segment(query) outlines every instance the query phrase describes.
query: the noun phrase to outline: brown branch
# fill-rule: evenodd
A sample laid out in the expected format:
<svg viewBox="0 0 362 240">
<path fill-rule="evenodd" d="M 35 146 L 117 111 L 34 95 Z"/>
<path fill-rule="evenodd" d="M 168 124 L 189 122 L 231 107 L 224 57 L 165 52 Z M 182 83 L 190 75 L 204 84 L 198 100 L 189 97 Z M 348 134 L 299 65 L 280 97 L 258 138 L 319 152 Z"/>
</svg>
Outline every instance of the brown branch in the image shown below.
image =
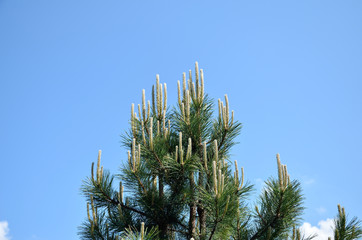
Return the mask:
<svg viewBox="0 0 362 240">
<path fill-rule="evenodd" d="M 158 180 L 159 186 L 159 196 L 160 198 L 163 197 L 164 193 L 164 187 L 163 180 L 160 176 L 159 174 L 158 178 L 159 182 Z"/>
<path fill-rule="evenodd" d="M 215 223 L 215 224 L 212 230 L 210 235 L 209 240 L 212 240 L 212 238 L 216 230 L 217 225 L 219 222 L 219 221 L 218 219 Z"/>
<path fill-rule="evenodd" d="M 162 168 L 164 167 L 162 162 L 159 158 L 155 151 L 150 149 L 151 153 L 152 152 L 156 159 L 158 161 Z"/>
<path fill-rule="evenodd" d="M 194 235 L 195 231 L 196 213 L 196 205 L 194 189 L 195 188 L 194 177 L 193 173 L 191 173 L 190 176 L 190 186 L 191 192 L 192 202 L 190 205 L 190 209 L 189 226 L 189 233 L 191 237 L 195 237 Z"/>
<path fill-rule="evenodd" d="M 153 218 L 152 216 L 145 213 L 139 210 L 128 206 L 122 203 L 118 203 L 122 206 L 120 207 L 130 210 L 146 217 L 153 219 Z"/>
<path fill-rule="evenodd" d="M 218 215 L 217 202 L 217 198 L 216 200 L 216 219 L 215 224 L 212 230 L 210 235 L 209 240 L 212 240 L 212 238 L 216 230 L 217 224 L 218 224 L 220 220 L 218 220 Z"/>
<path fill-rule="evenodd" d="M 144 216 L 149 218 L 154 219 L 153 216 L 145 213 L 140 210 L 137 209 L 126 205 L 120 202 L 119 201 L 112 198 L 103 191 L 100 187 L 96 186 L 98 183 L 94 181 L 93 180 L 93 185 L 96 187 L 98 187 L 103 196 L 106 198 L 107 202 L 111 203 L 112 204 L 117 206 L 119 205 L 123 208 L 127 209 Z M 186 229 L 188 227 L 182 223 L 178 220 L 175 222 L 181 226 Z"/>
<path fill-rule="evenodd" d="M 102 188 L 99 188 L 100 191 L 105 198 L 106 198 L 107 202 L 108 202 L 114 205 L 121 205 L 121 207 L 135 212 L 142 215 L 153 219 L 152 216 L 149 215 L 139 210 L 128 206 L 120 202 L 119 201 L 112 198 L 104 192 Z M 93 184 L 95 183 L 94 181 Z"/>
<path fill-rule="evenodd" d="M 264 227 L 261 231 L 254 234 L 250 239 L 250 240 L 254 240 L 259 238 L 259 236 L 260 236 L 266 232 L 270 226 L 271 226 L 277 221 L 280 216 L 280 210 L 283 199 L 283 192 L 281 192 L 281 194 L 279 202 L 276 213 L 272 221 L 271 221 L 266 225 Z"/>
<path fill-rule="evenodd" d="M 260 213 L 257 207 L 256 206 L 256 210 L 258 215 L 261 220 L 262 220 L 263 224 L 267 224 L 265 220 Z"/>
<path fill-rule="evenodd" d="M 189 234 L 188 233 L 184 231 L 171 228 L 169 228 L 167 229 L 174 232 L 178 232 L 181 233 L 185 235 Z"/>
<path fill-rule="evenodd" d="M 133 172 L 135 177 L 137 178 L 138 182 L 142 188 L 145 194 L 147 193 L 147 191 L 145 187 L 141 181 L 138 175 L 137 176 L 135 172 Z"/>
</svg>

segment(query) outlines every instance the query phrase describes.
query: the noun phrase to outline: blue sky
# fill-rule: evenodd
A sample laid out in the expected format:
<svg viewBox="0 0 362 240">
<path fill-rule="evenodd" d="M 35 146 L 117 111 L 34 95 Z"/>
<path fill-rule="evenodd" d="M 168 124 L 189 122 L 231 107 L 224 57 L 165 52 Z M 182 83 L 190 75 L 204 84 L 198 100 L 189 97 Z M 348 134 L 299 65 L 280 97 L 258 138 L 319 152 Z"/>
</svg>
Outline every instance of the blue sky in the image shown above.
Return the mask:
<svg viewBox="0 0 362 240">
<path fill-rule="evenodd" d="M 362 1 L 351 1 L 222 1 L 130 1 L 48 1 L 0 0 L 0 148 L 2 157 L 0 163 L 0 239 L 26 240 L 77 239 L 77 228 L 86 216 L 85 202 L 79 191 L 82 181 L 89 173 L 91 162 L 96 160 L 98 149 L 103 149 L 103 165 L 115 174 L 126 156 L 126 150 L 120 147 L 120 135 L 127 127 L 131 103 L 141 103 L 141 91 L 144 87 L 148 97 L 157 73 L 168 86 L 169 104 L 176 101 L 176 83 L 183 72 L 193 68 L 196 60 L 205 73 L 206 92 L 216 100 L 227 93 L 236 118 L 244 124 L 242 134 L 238 137 L 239 145 L 233 149 L 233 156 L 245 170 L 246 178 L 260 189 L 262 180 L 276 173 L 275 153 L 279 152 L 292 177 L 301 180 L 306 198 L 304 220 L 313 226 L 335 216 L 337 203 L 342 204 L 350 215 L 362 218 L 361 172 L 362 168 Z M 5 238 L 5 229 L 10 231 Z"/>
</svg>

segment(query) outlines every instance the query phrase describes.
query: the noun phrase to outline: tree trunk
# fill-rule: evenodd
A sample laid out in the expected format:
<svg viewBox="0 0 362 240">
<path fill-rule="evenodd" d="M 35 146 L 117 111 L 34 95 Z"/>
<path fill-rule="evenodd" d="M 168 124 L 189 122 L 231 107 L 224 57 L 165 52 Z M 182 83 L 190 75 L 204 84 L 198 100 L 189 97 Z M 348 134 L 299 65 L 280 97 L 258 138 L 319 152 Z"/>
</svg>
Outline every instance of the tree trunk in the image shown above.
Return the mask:
<svg viewBox="0 0 362 240">
<path fill-rule="evenodd" d="M 196 230 L 195 231 L 196 221 L 196 209 L 195 191 L 194 193 L 195 186 L 194 179 L 194 175 L 192 172 L 190 175 L 190 179 L 191 197 L 192 201 L 190 205 L 190 209 L 189 226 L 189 234 L 191 239 L 191 237 L 195 238 L 195 234 Z"/>
</svg>

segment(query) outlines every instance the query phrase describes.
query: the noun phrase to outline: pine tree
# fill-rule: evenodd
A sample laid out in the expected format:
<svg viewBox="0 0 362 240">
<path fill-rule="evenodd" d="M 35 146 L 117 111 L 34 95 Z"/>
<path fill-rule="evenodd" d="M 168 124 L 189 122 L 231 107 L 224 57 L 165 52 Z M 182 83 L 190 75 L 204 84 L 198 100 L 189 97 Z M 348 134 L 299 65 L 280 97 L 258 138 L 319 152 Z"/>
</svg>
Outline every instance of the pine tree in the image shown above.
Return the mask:
<svg viewBox="0 0 362 240">
<path fill-rule="evenodd" d="M 216 106 L 219 114 L 214 114 L 214 102 L 204 91 L 204 80 L 203 71 L 196 62 L 194 80 L 190 69 L 187 80 L 184 72 L 182 76 L 182 83 L 178 82 L 178 101 L 172 109 L 167 106 L 167 85 L 160 83 L 158 74 L 156 78 L 156 83 L 152 88 L 152 102 L 146 101 L 145 90 L 142 90 L 142 103 L 137 105 L 138 115 L 135 111 L 135 104 L 131 106 L 130 128 L 122 137 L 123 144 L 128 150 L 128 159 L 121 169 L 121 173 L 113 176 L 101 166 L 101 151 L 99 151 L 96 172 L 92 163 L 91 176 L 86 179 L 81 189 L 87 200 L 88 219 L 81 225 L 79 233 L 82 239 L 198 239 L 202 240 L 223 239 L 247 240 L 264 239 L 303 239 L 297 227 L 300 222 L 300 217 L 303 211 L 303 197 L 300 184 L 297 180 L 290 180 L 286 165 L 282 164 L 277 153 L 278 178 L 268 178 L 257 205 L 251 208 L 246 199 L 252 190 L 252 185 L 244 181 L 244 170 L 239 168 L 236 161 L 231 165 L 230 158 L 230 150 L 236 144 L 235 138 L 241 132 L 242 124 L 234 119 L 234 112 L 229 110 L 229 102 L 226 94 L 224 102 L 219 99 Z M 115 190 L 114 185 L 118 185 Z"/>
<path fill-rule="evenodd" d="M 349 240 L 358 239 L 362 237 L 362 232 L 361 221 L 359 220 L 355 217 L 352 218 L 352 220 L 348 221 L 346 216 L 345 209 L 339 205 L 338 206 L 338 214 L 334 221 L 334 240 Z"/>
</svg>

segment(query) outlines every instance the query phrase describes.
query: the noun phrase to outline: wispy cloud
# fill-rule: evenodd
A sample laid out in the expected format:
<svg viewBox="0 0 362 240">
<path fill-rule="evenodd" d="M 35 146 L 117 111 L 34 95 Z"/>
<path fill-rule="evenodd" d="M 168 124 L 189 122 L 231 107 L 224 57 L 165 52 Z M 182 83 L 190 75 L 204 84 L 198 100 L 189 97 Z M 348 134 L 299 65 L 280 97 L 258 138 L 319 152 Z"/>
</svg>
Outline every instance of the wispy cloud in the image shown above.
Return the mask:
<svg viewBox="0 0 362 240">
<path fill-rule="evenodd" d="M 265 182 L 264 180 L 260 178 L 256 178 L 255 181 L 255 186 L 258 191 L 264 188 L 265 186 Z"/>
<path fill-rule="evenodd" d="M 302 184 L 307 185 L 311 185 L 315 183 L 316 181 L 315 179 L 309 176 L 303 176 L 302 179 Z"/>
<path fill-rule="evenodd" d="M 313 239 L 316 240 L 325 240 L 329 238 L 327 237 L 332 237 L 333 240 L 333 232 L 334 220 L 328 218 L 328 219 L 318 222 L 318 227 L 314 226 L 313 227 L 310 223 L 306 222 L 301 226 L 301 230 L 305 235 L 306 236 L 310 236 L 316 234 L 317 234 L 317 237 Z"/>
<path fill-rule="evenodd" d="M 10 240 L 10 237 L 8 235 L 9 231 L 8 222 L 6 221 L 1 221 L 0 224 L 0 240 Z"/>
<path fill-rule="evenodd" d="M 326 213 L 327 211 L 327 209 L 321 206 L 322 207 L 316 208 L 317 213 L 321 215 Z"/>
<path fill-rule="evenodd" d="M 315 183 L 315 179 L 309 178 L 311 179 L 307 179 L 303 182 L 307 185 L 310 185 L 314 183 Z"/>
</svg>

